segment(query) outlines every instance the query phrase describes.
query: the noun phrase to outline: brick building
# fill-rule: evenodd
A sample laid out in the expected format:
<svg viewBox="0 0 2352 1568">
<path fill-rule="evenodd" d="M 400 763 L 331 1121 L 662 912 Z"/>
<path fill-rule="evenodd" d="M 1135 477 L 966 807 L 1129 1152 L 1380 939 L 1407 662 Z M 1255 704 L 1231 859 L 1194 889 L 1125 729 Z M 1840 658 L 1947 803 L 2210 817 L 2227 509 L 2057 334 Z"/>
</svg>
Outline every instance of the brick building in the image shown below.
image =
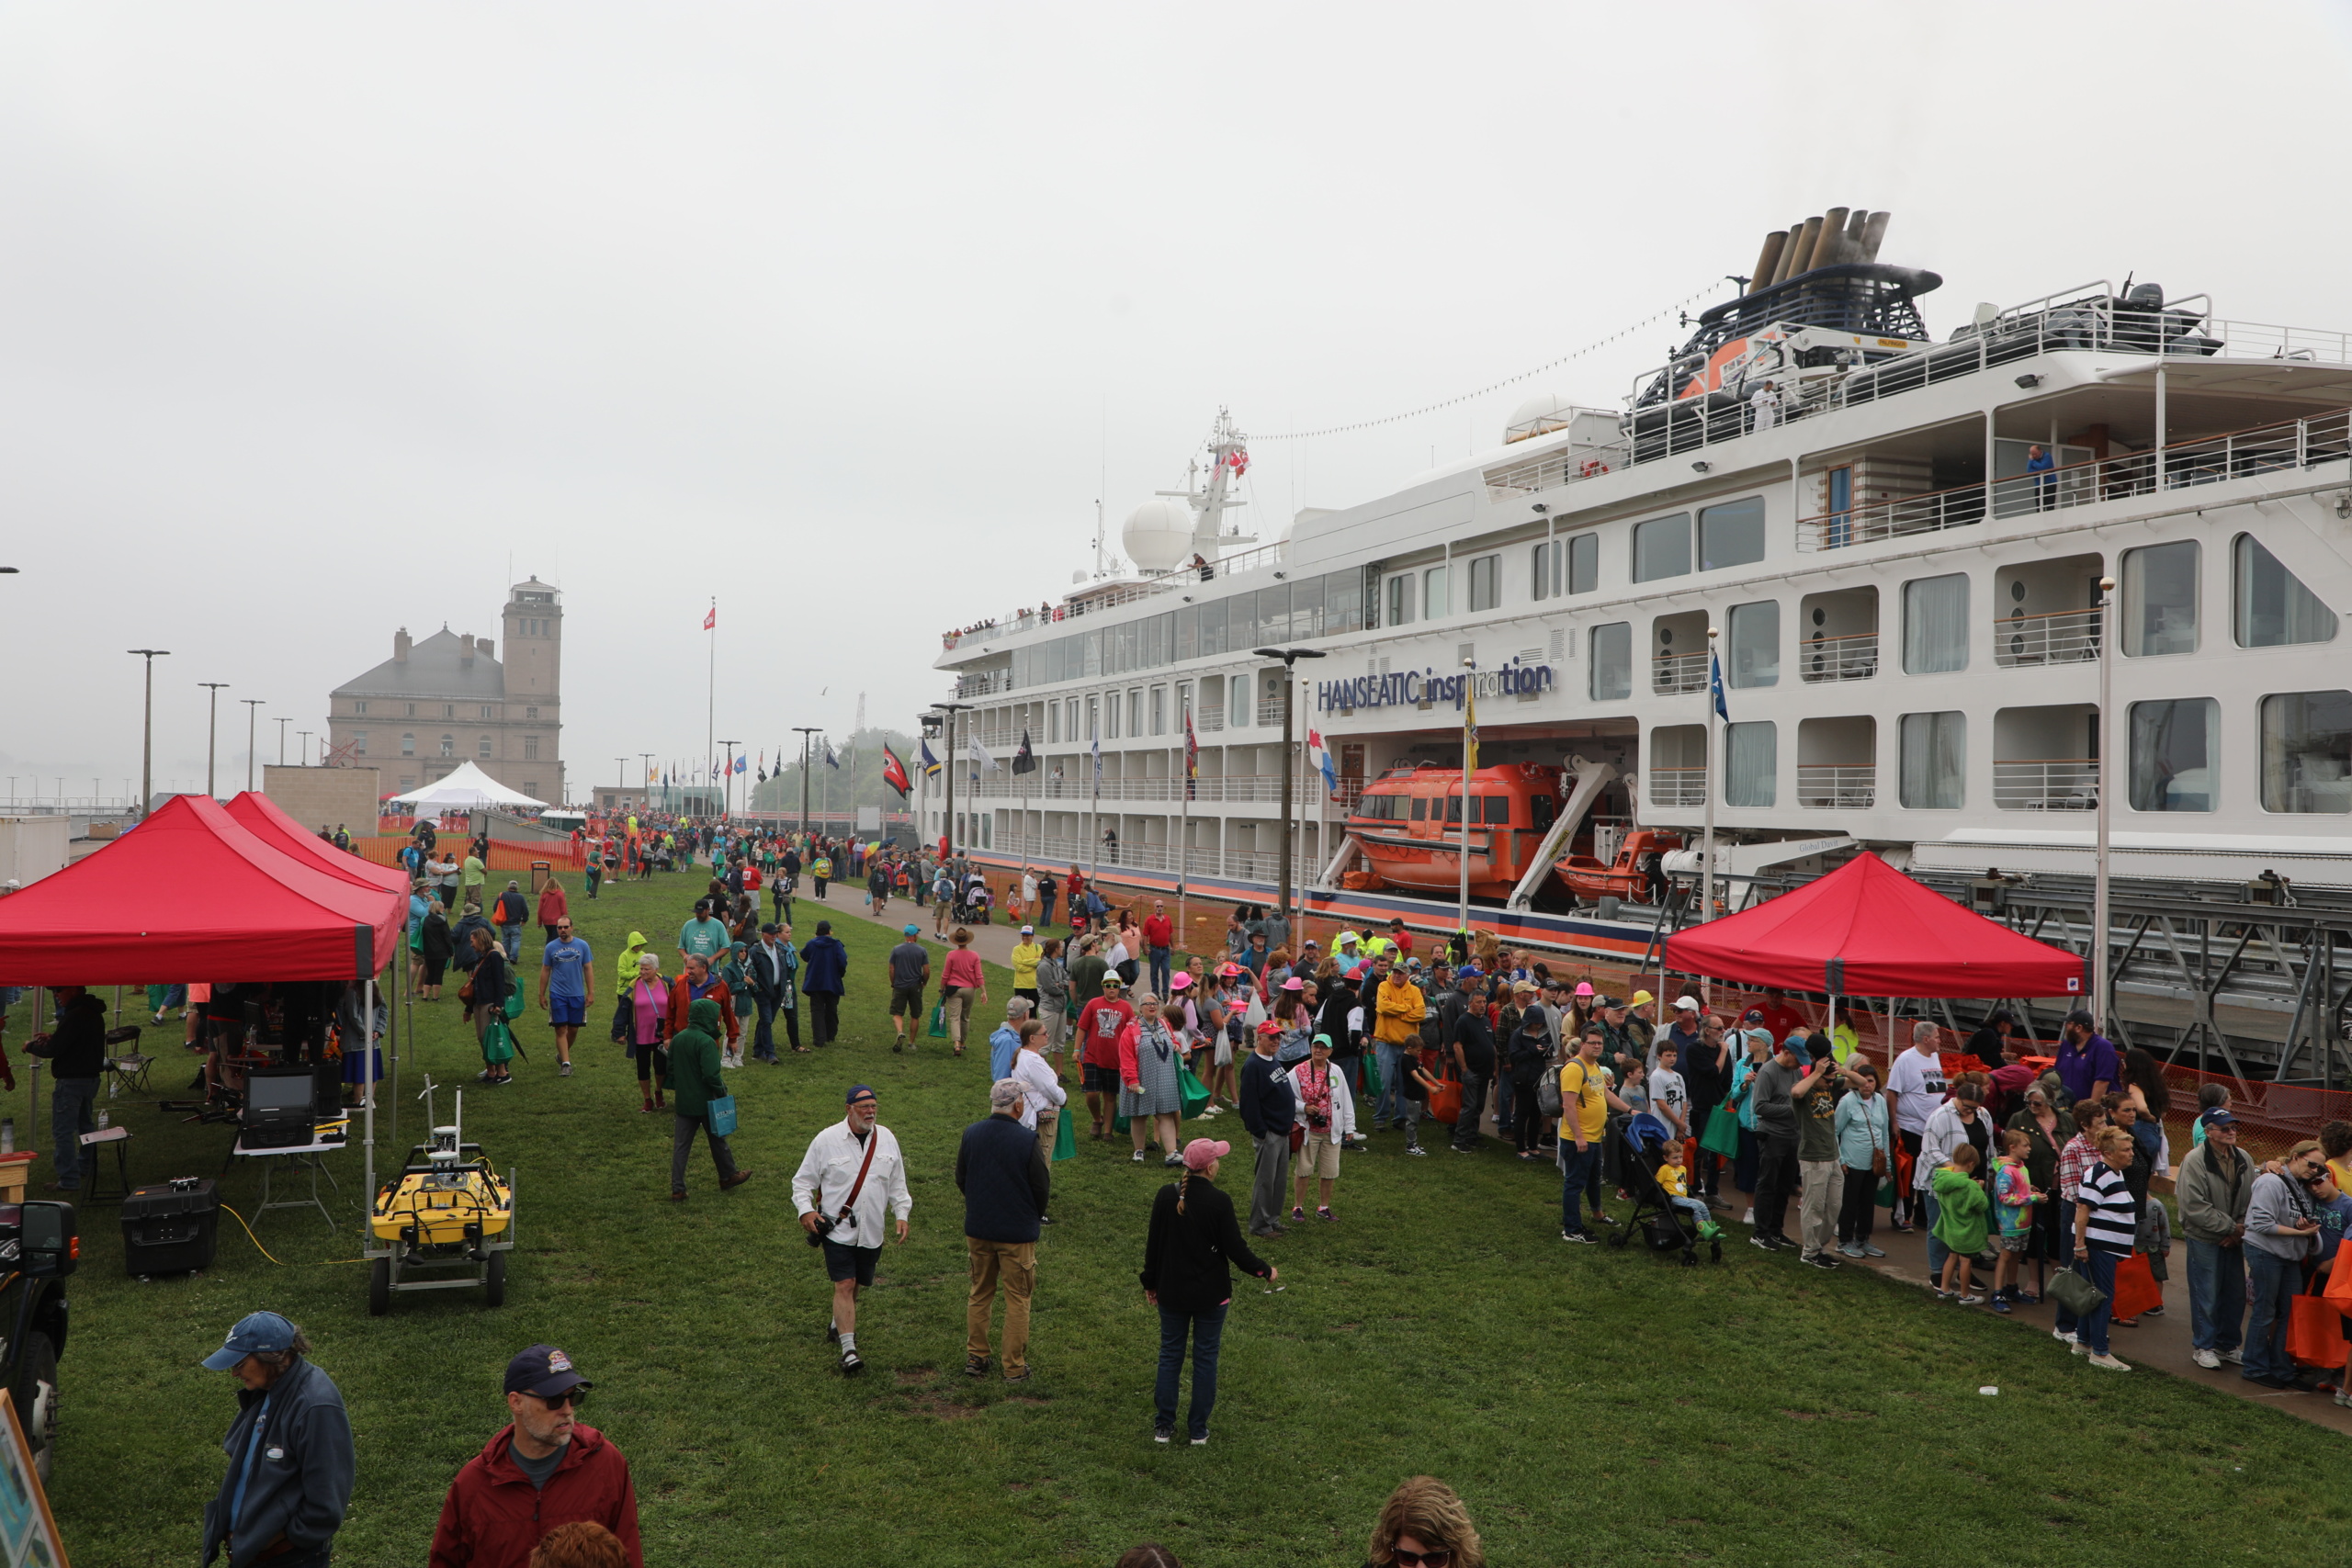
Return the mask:
<svg viewBox="0 0 2352 1568">
<path fill-rule="evenodd" d="M 379 769 L 389 792 L 406 792 L 438 779 L 469 760 L 505 786 L 559 806 L 566 799 L 565 774 L 560 753 L 561 611 L 558 591 L 534 579 L 513 587 L 503 611 L 503 663 L 492 638 L 442 630 L 415 641 L 404 626 L 394 635 L 392 658 L 332 691 L 328 743 L 338 759 Z"/>
</svg>

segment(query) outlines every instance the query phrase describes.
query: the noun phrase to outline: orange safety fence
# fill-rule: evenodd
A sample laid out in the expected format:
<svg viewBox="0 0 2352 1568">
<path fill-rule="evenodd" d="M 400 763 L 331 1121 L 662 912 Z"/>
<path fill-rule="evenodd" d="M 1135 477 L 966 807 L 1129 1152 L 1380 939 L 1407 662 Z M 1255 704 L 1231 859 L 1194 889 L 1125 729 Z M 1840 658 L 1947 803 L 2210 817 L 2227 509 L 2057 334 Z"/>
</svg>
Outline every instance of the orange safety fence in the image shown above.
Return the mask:
<svg viewBox="0 0 2352 1568">
<path fill-rule="evenodd" d="M 544 861 L 556 870 L 583 871 L 586 862 L 584 844 L 567 840 L 528 842 L 492 839 L 486 869 L 494 872 L 527 872 L 535 861 Z M 353 849 L 372 863 L 394 867 L 400 866 L 400 852 L 410 842 L 406 838 L 380 836 L 353 839 Z"/>
</svg>

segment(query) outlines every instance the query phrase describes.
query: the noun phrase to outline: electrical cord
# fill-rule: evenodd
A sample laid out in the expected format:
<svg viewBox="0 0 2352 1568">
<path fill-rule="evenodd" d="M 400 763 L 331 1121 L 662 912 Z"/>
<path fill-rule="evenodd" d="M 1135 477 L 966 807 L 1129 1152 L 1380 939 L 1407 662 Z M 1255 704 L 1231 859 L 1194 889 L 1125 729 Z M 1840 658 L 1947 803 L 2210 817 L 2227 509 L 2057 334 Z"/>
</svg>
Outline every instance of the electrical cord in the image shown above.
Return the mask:
<svg viewBox="0 0 2352 1568">
<path fill-rule="evenodd" d="M 260 1243 L 257 1235 L 243 1216 L 231 1205 L 223 1203 L 219 1206 L 237 1220 L 255 1247 L 269 1262 L 281 1267 L 288 1266 L 270 1253 L 266 1247 Z M 365 1257 L 356 1258 L 324 1260 L 319 1263 L 303 1266 L 323 1266 L 367 1262 Z"/>
</svg>

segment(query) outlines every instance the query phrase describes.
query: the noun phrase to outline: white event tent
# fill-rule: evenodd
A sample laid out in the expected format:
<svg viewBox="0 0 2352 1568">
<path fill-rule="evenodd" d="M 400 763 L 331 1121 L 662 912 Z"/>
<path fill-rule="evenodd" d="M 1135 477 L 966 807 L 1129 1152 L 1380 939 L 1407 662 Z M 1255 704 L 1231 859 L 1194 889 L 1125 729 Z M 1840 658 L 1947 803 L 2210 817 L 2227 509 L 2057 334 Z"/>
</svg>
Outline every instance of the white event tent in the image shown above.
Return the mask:
<svg viewBox="0 0 2352 1568">
<path fill-rule="evenodd" d="M 390 797 L 394 803 L 416 807 L 423 811 L 444 811 L 453 809 L 475 809 L 497 807 L 528 809 L 543 808 L 547 804 L 499 784 L 469 761 L 443 778 L 415 791 Z"/>
</svg>

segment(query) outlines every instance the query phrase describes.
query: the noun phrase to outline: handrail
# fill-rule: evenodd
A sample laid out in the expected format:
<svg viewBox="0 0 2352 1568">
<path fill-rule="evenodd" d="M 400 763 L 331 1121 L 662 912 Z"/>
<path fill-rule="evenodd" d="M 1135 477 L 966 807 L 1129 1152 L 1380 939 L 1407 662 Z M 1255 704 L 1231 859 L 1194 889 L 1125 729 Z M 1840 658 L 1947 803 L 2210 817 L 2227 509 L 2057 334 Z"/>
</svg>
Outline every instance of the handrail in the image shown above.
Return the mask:
<svg viewBox="0 0 2352 1568">
<path fill-rule="evenodd" d="M 1219 558 L 1204 566 L 1185 565 L 1146 575 L 1108 591 L 1035 607 L 1022 606 L 959 630 L 942 633 L 944 649 L 954 650 L 967 638 L 1016 636 L 1171 592 L 1183 587 L 1276 564 L 1286 558 L 1288 541 L 1287 537 Z"/>
<path fill-rule="evenodd" d="M 1994 803 L 1996 808 L 2009 810 L 2090 810 L 2096 808 L 2099 764 L 2097 759 L 2002 760 L 1994 761 Z"/>
<path fill-rule="evenodd" d="M 1879 663 L 1879 632 L 1875 629 L 1866 632 L 1809 637 L 1802 641 L 1797 650 L 1800 678 L 1810 684 L 1869 678 L 1876 674 Z"/>
<path fill-rule="evenodd" d="M 1653 694 L 1668 694 L 1703 690 L 1707 682 L 1706 665 L 1707 655 L 1703 652 L 1679 653 L 1661 653 L 1653 655 Z"/>
<path fill-rule="evenodd" d="M 1875 764 L 1802 763 L 1797 764 L 1797 797 L 1800 807 L 1819 808 L 1865 808 L 1875 805 Z"/>
</svg>

